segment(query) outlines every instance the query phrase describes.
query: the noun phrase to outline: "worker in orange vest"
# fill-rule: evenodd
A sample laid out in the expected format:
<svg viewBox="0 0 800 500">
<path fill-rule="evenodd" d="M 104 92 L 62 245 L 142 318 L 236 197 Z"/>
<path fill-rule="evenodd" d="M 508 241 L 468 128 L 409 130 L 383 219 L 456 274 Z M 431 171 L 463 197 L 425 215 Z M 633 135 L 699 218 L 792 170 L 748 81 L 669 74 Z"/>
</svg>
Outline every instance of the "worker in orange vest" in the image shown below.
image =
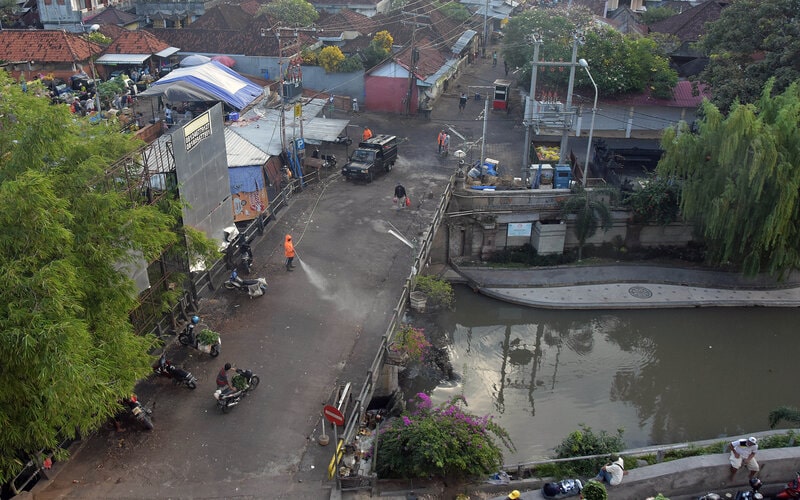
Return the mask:
<svg viewBox="0 0 800 500">
<path fill-rule="evenodd" d="M 362 135 L 362 141 L 366 141 L 374 136 L 372 132 L 367 125 L 366 127 L 365 125 Z"/>
<path fill-rule="evenodd" d="M 438 151 L 440 155 L 445 145 L 446 137 L 447 135 L 444 130 L 441 130 L 437 137 Z"/>
</svg>

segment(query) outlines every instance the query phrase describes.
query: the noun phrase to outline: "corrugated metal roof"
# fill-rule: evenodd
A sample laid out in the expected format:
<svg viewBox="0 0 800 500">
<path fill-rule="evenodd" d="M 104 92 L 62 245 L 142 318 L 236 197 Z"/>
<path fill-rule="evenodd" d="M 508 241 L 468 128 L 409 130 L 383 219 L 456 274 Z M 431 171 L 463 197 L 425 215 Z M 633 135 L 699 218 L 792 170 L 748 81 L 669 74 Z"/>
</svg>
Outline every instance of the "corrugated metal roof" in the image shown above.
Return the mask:
<svg viewBox="0 0 800 500">
<path fill-rule="evenodd" d="M 168 48 L 160 51 L 154 54 L 156 56 L 164 58 L 168 57 L 180 51 L 180 49 L 175 47 L 170 47 Z"/>
<path fill-rule="evenodd" d="M 109 65 L 118 64 L 141 64 L 152 56 L 149 54 L 105 54 L 96 60 L 96 64 L 105 64 Z"/>
<path fill-rule="evenodd" d="M 455 54 L 459 54 L 466 46 L 477 34 L 477 32 L 473 30 L 466 30 L 460 37 L 453 47 L 451 51 Z"/>
<path fill-rule="evenodd" d="M 245 139 L 234 131 L 231 127 L 225 127 L 225 142 L 226 146 L 228 167 L 259 166 L 264 165 L 269 158 L 270 155 Z"/>
<path fill-rule="evenodd" d="M 248 111 L 237 121 L 229 125 L 236 133 L 269 155 L 278 155 L 282 151 L 280 128 L 280 109 L 267 108 L 264 103 L 265 99 L 252 109 Z M 325 117 L 327 99 L 312 99 L 304 103 L 302 123 L 303 132 L 302 137 L 310 144 L 319 143 L 323 141 L 333 142 L 345 129 L 349 123 L 349 119 L 334 119 Z M 300 120 L 295 120 L 291 108 L 287 108 L 285 114 L 286 118 L 285 131 L 287 141 L 301 137 L 300 128 Z"/>
</svg>

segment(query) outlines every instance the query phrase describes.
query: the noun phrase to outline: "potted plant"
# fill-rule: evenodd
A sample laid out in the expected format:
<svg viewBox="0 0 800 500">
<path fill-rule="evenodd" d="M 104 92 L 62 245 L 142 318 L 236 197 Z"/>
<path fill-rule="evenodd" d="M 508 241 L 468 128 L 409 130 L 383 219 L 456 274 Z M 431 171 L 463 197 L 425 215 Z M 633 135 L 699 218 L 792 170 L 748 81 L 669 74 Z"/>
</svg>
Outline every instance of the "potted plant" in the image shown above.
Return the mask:
<svg viewBox="0 0 800 500">
<path fill-rule="evenodd" d="M 202 329 L 197 336 L 198 345 L 205 345 L 209 346 L 214 345 L 219 341 L 220 337 L 218 333 L 213 331 L 209 329 Z"/>
<path fill-rule="evenodd" d="M 603 483 L 593 480 L 589 480 L 585 486 L 582 492 L 582 497 L 586 500 L 607 500 L 608 494 L 605 486 Z"/>
<path fill-rule="evenodd" d="M 454 293 L 452 286 L 449 282 L 445 280 L 432 275 L 419 275 L 416 279 L 414 288 L 415 292 L 420 292 L 426 296 L 426 305 L 431 309 L 445 308 L 448 309 L 452 308 L 455 300 Z"/>
<path fill-rule="evenodd" d="M 404 365 L 410 361 L 421 361 L 431 345 L 425 336 L 423 328 L 415 328 L 409 324 L 404 324 L 396 333 L 393 341 L 388 345 L 386 363 L 394 365 Z"/>
</svg>

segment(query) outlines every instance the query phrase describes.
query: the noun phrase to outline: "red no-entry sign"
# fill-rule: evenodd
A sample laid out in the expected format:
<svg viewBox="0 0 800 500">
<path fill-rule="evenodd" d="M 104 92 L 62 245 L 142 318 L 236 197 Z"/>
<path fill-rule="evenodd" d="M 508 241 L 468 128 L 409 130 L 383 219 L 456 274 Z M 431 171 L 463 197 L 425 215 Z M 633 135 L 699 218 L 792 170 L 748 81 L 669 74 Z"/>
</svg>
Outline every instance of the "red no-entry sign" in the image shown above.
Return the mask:
<svg viewBox="0 0 800 500">
<path fill-rule="evenodd" d="M 342 413 L 335 407 L 330 405 L 326 405 L 323 410 L 323 414 L 326 420 L 335 425 L 340 426 L 344 426 L 344 417 Z"/>
</svg>

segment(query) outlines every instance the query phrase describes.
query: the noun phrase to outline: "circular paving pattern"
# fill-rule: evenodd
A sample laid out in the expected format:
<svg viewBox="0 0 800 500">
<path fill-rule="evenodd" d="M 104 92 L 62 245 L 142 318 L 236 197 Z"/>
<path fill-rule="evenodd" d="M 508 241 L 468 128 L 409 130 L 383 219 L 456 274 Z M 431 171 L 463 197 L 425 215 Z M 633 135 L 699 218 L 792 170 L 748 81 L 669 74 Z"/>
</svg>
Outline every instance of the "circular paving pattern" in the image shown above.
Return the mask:
<svg viewBox="0 0 800 500">
<path fill-rule="evenodd" d="M 639 286 L 634 286 L 629 289 L 629 294 L 636 298 L 643 299 L 647 299 L 652 298 L 653 294 L 651 290 L 645 287 Z"/>
</svg>

